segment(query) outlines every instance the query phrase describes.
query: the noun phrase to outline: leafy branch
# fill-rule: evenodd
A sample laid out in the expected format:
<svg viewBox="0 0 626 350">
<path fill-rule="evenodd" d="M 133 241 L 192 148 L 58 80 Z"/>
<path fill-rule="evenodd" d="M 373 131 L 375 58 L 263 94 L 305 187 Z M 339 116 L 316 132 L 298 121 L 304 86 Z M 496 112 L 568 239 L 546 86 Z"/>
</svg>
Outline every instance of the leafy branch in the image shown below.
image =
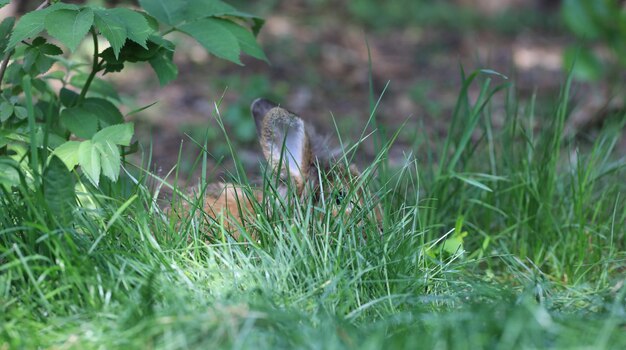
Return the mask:
<svg viewBox="0 0 626 350">
<path fill-rule="evenodd" d="M 130 146 L 134 130 L 133 124 L 126 122 L 117 105 L 121 100 L 113 87 L 98 76 L 99 72 L 110 73 L 123 71 L 126 62 L 144 62 L 150 64 L 162 86 L 176 78 L 178 71 L 173 61 L 174 45 L 163 36 L 175 31 L 194 37 L 210 54 L 241 64 L 240 55 L 244 53 L 265 61 L 265 55 L 254 38 L 263 23 L 261 18 L 242 12 L 219 0 L 140 0 L 143 11 L 123 7 L 109 8 L 87 5 L 78 5 L 48 0 L 16 21 L 13 17 L 0 22 L 0 53 L 4 53 L 0 71 L 0 83 L 8 85 L 9 89 L 0 90 L 0 123 L 4 130 L 0 137 L 0 149 L 12 148 L 14 154 L 25 155 L 15 159 L 25 170 L 34 175 L 43 173 L 52 162 L 51 158 L 58 157 L 69 171 L 78 168 L 92 184 L 98 186 L 102 175 L 110 181 L 118 181 L 121 164 L 120 146 Z M 94 47 L 89 71 L 85 71 L 72 55 L 87 35 L 91 35 Z M 64 84 L 60 90 L 52 87 L 48 82 L 55 78 Z M 102 38 L 108 41 L 109 47 L 101 51 L 99 42 Z M 57 58 L 64 52 L 62 47 L 69 49 L 64 59 Z M 53 69 L 55 63 L 65 66 L 65 70 Z M 170 28 L 163 33 L 158 32 L 160 25 Z M 9 152 L 2 151 L 0 157 L 8 157 Z"/>
</svg>

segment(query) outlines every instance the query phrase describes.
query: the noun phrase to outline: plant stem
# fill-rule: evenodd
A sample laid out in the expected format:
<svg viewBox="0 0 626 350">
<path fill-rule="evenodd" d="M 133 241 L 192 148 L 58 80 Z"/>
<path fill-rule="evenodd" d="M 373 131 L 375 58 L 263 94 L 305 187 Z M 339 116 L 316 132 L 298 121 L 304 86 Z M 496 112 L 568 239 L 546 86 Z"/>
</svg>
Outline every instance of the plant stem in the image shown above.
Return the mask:
<svg viewBox="0 0 626 350">
<path fill-rule="evenodd" d="M 7 52 L 1 64 L 0 65 L 0 92 L 2 91 L 1 86 L 2 81 L 11 56 L 14 50 L 10 50 L 12 51 Z"/>
<path fill-rule="evenodd" d="M 80 95 L 75 104 L 76 105 L 80 105 L 83 101 L 88 90 L 95 76 L 100 69 L 100 65 L 98 61 L 98 56 L 99 52 L 97 36 L 94 27 L 91 30 L 94 46 L 94 50 L 92 66 L 92 70 L 89 75 L 81 91 Z"/>
<path fill-rule="evenodd" d="M 159 35 L 164 36 L 176 30 L 176 28 L 174 27 L 169 28 L 168 30 L 166 30 Z"/>
<path fill-rule="evenodd" d="M 34 112 L 32 89 L 31 77 L 29 75 L 25 75 L 22 80 L 22 86 L 24 91 L 25 99 L 25 103 L 27 111 L 28 119 L 28 125 L 30 137 L 30 161 L 31 169 L 33 173 L 33 177 L 37 182 L 39 179 L 39 163 L 37 146 L 36 139 L 36 122 Z"/>
</svg>

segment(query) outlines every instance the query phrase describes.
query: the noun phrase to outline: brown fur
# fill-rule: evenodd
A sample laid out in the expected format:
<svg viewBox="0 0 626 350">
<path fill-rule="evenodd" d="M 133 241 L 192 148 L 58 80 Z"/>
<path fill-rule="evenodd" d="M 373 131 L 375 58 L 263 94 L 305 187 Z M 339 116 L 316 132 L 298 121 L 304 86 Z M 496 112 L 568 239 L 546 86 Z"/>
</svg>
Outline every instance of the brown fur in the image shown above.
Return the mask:
<svg viewBox="0 0 626 350">
<path fill-rule="evenodd" d="M 314 130 L 295 114 L 266 100 L 260 99 L 253 102 L 251 109 L 255 122 L 262 152 L 273 172 L 280 176 L 280 184 L 277 190 L 279 195 L 285 198 L 287 194 L 287 182 L 292 182 L 299 198 L 313 196 L 314 201 L 319 203 L 322 199 L 339 202 L 351 185 L 361 175 L 353 164 L 347 167 L 335 159 L 337 152 L 328 147 L 328 139 L 319 137 Z M 235 185 L 226 183 L 215 183 L 209 185 L 206 190 L 203 210 L 209 217 L 218 222 L 224 219 L 225 229 L 232 232 L 235 239 L 239 236 L 233 231 L 237 226 L 244 225 L 252 220 L 250 216 L 255 213 L 254 202 L 262 204 L 266 203 L 262 190 L 254 190 L 250 193 Z M 343 206 L 348 214 L 353 210 L 354 206 L 363 204 L 363 190 L 359 189 L 351 203 Z M 328 183 L 320 184 L 319 178 L 329 178 Z M 333 208 L 335 216 L 338 205 Z"/>
</svg>

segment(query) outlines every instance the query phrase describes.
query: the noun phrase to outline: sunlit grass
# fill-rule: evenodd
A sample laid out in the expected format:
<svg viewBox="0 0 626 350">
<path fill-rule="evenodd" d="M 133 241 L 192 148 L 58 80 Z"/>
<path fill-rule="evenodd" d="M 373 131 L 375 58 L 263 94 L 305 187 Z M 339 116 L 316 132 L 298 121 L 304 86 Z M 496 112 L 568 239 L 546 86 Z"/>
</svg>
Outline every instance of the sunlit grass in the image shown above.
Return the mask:
<svg viewBox="0 0 626 350">
<path fill-rule="evenodd" d="M 193 192 L 174 187 L 174 208 L 185 202 L 184 216 L 157 205 L 154 189 L 169 186 L 130 166 L 122 184 L 104 184 L 100 191 L 88 186 L 70 226 L 60 227 L 28 188 L 2 189 L 0 219 L 0 348 L 113 348 L 502 348 L 625 348 L 624 225 L 626 221 L 624 161 L 614 150 L 623 125 L 608 125 L 592 146 L 578 145 L 564 136 L 569 81 L 554 106 L 554 119 L 540 130 L 533 129 L 533 103 L 516 102 L 511 86 L 492 86 L 501 77 L 485 72 L 467 76 L 448 134 L 432 163 L 409 155 L 397 168 L 387 163 L 384 138 L 380 138 L 383 149 L 347 192 L 348 200 L 364 189 L 361 204 L 348 215 L 337 201 L 283 200 L 276 195 L 275 180 L 269 173 L 255 186 L 238 162 L 230 178 L 247 190 L 261 189 L 269 200 L 253 206 L 252 220 L 237 228 L 237 241 L 219 221 L 202 214 L 202 194 L 209 180 L 203 176 Z M 498 130 L 490 124 L 491 96 L 495 94 L 509 94 L 505 127 Z M 467 97 L 468 88 L 481 79 L 482 92 L 475 102 Z M 208 154 L 204 153 L 196 163 L 205 174 Z M 238 152 L 224 136 L 235 160 Z M 165 180 L 176 185 L 175 172 Z M 377 220 L 375 209 L 382 211 L 382 220 Z"/>
</svg>

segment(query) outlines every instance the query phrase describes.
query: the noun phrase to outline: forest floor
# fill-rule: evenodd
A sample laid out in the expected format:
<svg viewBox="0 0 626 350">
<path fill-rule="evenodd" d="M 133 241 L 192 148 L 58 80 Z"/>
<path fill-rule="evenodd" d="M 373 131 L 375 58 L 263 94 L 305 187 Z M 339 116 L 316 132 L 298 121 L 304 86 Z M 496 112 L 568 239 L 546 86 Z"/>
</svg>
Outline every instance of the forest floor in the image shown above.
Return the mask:
<svg viewBox="0 0 626 350">
<path fill-rule="evenodd" d="M 434 145 L 445 137 L 461 84 L 461 68 L 468 74 L 479 69 L 490 69 L 509 78 L 494 77 L 494 83 L 509 82 L 522 103 L 520 110 L 535 96 L 537 129 L 554 118 L 554 104 L 567 75 L 562 56 L 565 49 L 577 42 L 557 24 L 558 9 L 517 5 L 501 14 L 475 13 L 469 17 L 463 7 L 455 8 L 459 21 L 448 20 L 424 24 L 410 21 L 399 25 L 373 23 L 350 16 L 347 10 L 300 2 L 286 3 L 257 9 L 267 20 L 258 38 L 267 55 L 270 64 L 246 57 L 241 67 L 209 56 L 197 45 L 183 37 L 174 38 L 179 47 L 175 56 L 180 69 L 179 79 L 161 89 L 147 88 L 158 84 L 149 69 L 139 68 L 133 73 L 113 77 L 121 90 L 136 99 L 138 105 L 158 104 L 135 117 L 141 126 L 137 132 L 146 143 L 152 141 L 153 159 L 158 169 L 169 169 L 176 163 L 181 142 L 186 144 L 184 154 L 192 159 L 198 152 L 189 137 L 200 140 L 208 135 L 209 146 L 216 156 L 225 155 L 224 140 L 215 120 L 214 103 L 221 101 L 219 109 L 230 138 L 241 147 L 242 160 L 246 166 L 256 166 L 259 154 L 248 106 L 257 97 L 270 97 L 313 123 L 323 132 L 336 135 L 333 117 L 343 140 L 356 140 L 370 117 L 370 75 L 374 99 L 382 98 L 376 115 L 379 127 L 390 134 L 403 128 L 389 156 L 399 158 L 409 152 L 424 154 L 424 147 L 416 146 L 415 130 L 425 131 Z M 607 81 L 575 82 L 572 92 L 572 113 L 568 122 L 568 134 L 590 138 L 611 109 L 623 108 L 624 100 L 619 89 Z M 504 121 L 506 96 L 505 92 L 495 96 L 491 117 L 495 127 L 501 127 Z M 366 164 L 376 152 L 372 143 L 365 142 L 360 152 L 361 162 Z M 469 96 L 478 96 L 476 87 Z M 622 141 L 621 149 L 626 149 L 626 141 Z"/>
</svg>

